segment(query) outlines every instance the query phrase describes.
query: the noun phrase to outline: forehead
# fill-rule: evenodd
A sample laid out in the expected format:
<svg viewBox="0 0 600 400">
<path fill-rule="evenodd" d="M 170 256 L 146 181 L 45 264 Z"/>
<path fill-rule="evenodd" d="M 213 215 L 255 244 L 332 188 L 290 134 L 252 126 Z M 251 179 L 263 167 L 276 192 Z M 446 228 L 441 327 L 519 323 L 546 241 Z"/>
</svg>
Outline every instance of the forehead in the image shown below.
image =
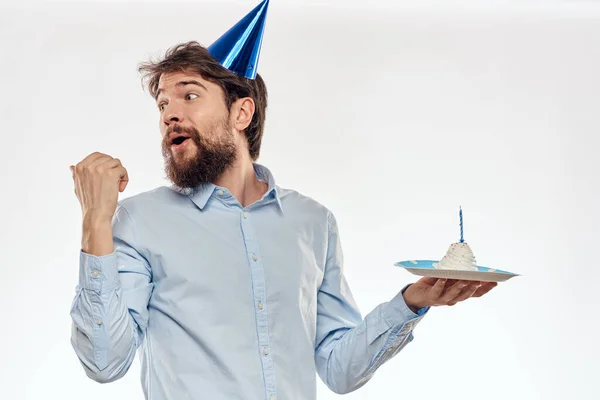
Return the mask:
<svg viewBox="0 0 600 400">
<path fill-rule="evenodd" d="M 183 80 L 197 80 L 203 83 L 206 82 L 201 75 L 191 72 L 181 72 L 170 72 L 161 74 L 159 81 L 159 87 L 164 87 L 171 86 L 175 85 L 178 81 Z"/>
<path fill-rule="evenodd" d="M 199 74 L 191 72 L 171 72 L 161 74 L 158 82 L 157 93 L 173 90 L 183 86 L 178 85 L 180 82 L 197 81 L 209 90 L 215 84 L 205 79 Z"/>
</svg>

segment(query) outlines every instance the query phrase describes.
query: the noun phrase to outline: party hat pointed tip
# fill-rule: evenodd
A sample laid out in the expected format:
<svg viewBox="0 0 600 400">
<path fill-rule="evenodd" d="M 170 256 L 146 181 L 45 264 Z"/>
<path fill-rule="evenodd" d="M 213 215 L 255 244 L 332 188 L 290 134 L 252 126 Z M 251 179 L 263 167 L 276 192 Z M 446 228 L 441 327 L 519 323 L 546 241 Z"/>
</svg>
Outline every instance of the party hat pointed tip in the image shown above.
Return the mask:
<svg viewBox="0 0 600 400">
<path fill-rule="evenodd" d="M 212 44 L 208 48 L 209 53 L 224 67 L 236 74 L 251 79 L 256 79 L 257 69 L 262 43 L 265 23 L 269 0 L 264 0 L 252 10 Z"/>
</svg>

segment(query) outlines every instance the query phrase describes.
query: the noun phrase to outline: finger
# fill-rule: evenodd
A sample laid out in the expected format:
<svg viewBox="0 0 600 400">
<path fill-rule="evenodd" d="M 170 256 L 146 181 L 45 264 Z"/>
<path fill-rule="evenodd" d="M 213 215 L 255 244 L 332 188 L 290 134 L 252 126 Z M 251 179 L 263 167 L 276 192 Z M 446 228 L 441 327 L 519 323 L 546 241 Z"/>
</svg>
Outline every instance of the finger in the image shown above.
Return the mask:
<svg viewBox="0 0 600 400">
<path fill-rule="evenodd" d="M 459 281 L 456 279 L 447 279 L 446 286 L 449 287 L 453 285 L 457 282 Z"/>
<path fill-rule="evenodd" d="M 97 165 L 101 165 L 103 168 L 108 169 L 113 169 L 117 168 L 122 167 L 121 161 L 117 158 L 113 158 L 109 156 L 110 158 L 104 160 L 100 163 Z"/>
<path fill-rule="evenodd" d="M 460 280 L 448 288 L 436 301 L 441 304 L 446 304 L 458 296 L 461 292 L 470 282 L 468 281 Z"/>
<path fill-rule="evenodd" d="M 99 165 L 106 161 L 108 158 L 112 159 L 112 157 L 106 155 L 101 153 L 93 153 L 75 165 L 75 173 L 82 173 L 85 171 L 89 171 L 95 169 Z"/>
<path fill-rule="evenodd" d="M 442 297 L 447 295 L 446 294 L 451 290 L 460 289 L 459 293 L 462 288 L 470 283 L 469 281 L 463 281 L 454 279 L 452 280 L 448 280 L 446 284 L 445 288 L 441 295 Z"/>
<path fill-rule="evenodd" d="M 444 287 L 446 283 L 446 279 L 439 279 L 435 278 L 433 279 L 437 279 L 437 281 L 429 290 L 428 295 L 431 299 L 435 299 L 439 298 L 444 289 Z"/>
<path fill-rule="evenodd" d="M 472 282 L 467 286 L 460 292 L 458 296 L 448 302 L 447 305 L 452 306 L 473 296 L 474 293 L 478 290 L 482 283 L 478 282 Z"/>
<path fill-rule="evenodd" d="M 498 285 L 498 283 L 496 282 L 485 282 L 473 295 L 472 297 L 480 297 L 492 290 L 492 289 Z"/>
<path fill-rule="evenodd" d="M 123 192 L 128 184 L 129 180 L 128 174 L 127 170 L 123 167 L 122 166 L 116 169 L 119 173 L 119 192 Z"/>
<path fill-rule="evenodd" d="M 90 164 L 88 164 L 88 168 L 94 170 L 100 170 L 105 171 L 114 170 L 116 171 L 110 171 L 114 174 L 118 174 L 119 176 L 126 175 L 126 171 L 124 172 L 124 168 L 122 165 L 120 160 L 107 155 L 103 156 L 105 157 L 100 157 L 96 159 Z"/>
<path fill-rule="evenodd" d="M 100 168 L 107 169 L 111 168 L 115 166 L 115 159 L 111 156 L 103 154 L 102 155 L 96 158 L 92 161 L 87 164 L 90 169 Z"/>
<path fill-rule="evenodd" d="M 87 156 L 77 164 L 83 166 L 90 164 L 94 162 L 98 159 L 107 157 L 107 155 L 103 153 L 97 152 L 93 152 Z"/>
<path fill-rule="evenodd" d="M 119 175 L 119 179 L 122 181 L 128 182 L 129 180 L 128 173 L 126 169 L 124 167 L 120 166 L 121 167 L 116 168 L 116 172 L 117 171 Z"/>
<path fill-rule="evenodd" d="M 446 282 L 444 290 L 442 293 L 442 296 L 454 285 L 458 282 L 460 281 L 456 279 L 447 279 Z"/>
<path fill-rule="evenodd" d="M 424 277 L 419 280 L 419 283 L 421 283 L 425 284 L 429 286 L 433 286 L 438 280 L 438 278 L 432 277 Z"/>
<path fill-rule="evenodd" d="M 128 182 L 129 181 L 125 181 L 123 180 L 119 182 L 119 192 L 123 192 L 127 186 Z"/>
</svg>

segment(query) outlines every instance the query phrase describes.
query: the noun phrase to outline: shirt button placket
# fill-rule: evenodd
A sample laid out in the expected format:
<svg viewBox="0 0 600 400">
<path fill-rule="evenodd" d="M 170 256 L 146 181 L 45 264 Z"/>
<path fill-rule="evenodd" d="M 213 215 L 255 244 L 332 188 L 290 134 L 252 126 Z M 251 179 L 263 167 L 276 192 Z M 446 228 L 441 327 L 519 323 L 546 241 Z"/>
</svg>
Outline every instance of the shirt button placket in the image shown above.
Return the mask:
<svg viewBox="0 0 600 400">
<path fill-rule="evenodd" d="M 240 214 L 240 221 L 250 269 L 252 291 L 254 298 L 254 303 L 259 311 L 255 312 L 255 318 L 258 334 L 258 350 L 261 357 L 262 370 L 266 385 L 266 391 L 267 399 L 275 398 L 276 391 L 275 380 L 275 372 L 273 369 L 273 363 L 271 351 L 271 346 L 268 329 L 268 314 L 265 301 L 266 297 L 265 277 L 264 268 L 257 241 L 254 230 L 251 223 L 251 213 L 243 209 Z"/>
</svg>

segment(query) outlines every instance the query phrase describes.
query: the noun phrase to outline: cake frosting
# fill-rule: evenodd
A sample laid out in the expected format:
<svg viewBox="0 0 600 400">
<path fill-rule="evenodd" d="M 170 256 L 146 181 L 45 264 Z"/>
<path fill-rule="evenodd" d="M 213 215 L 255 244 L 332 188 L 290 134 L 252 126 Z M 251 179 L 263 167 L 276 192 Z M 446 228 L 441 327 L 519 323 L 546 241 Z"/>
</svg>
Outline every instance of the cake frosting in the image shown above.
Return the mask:
<svg viewBox="0 0 600 400">
<path fill-rule="evenodd" d="M 469 245 L 465 241 L 451 244 L 446 254 L 439 263 L 433 264 L 436 269 L 469 271 L 478 271 L 475 257 Z"/>
</svg>

